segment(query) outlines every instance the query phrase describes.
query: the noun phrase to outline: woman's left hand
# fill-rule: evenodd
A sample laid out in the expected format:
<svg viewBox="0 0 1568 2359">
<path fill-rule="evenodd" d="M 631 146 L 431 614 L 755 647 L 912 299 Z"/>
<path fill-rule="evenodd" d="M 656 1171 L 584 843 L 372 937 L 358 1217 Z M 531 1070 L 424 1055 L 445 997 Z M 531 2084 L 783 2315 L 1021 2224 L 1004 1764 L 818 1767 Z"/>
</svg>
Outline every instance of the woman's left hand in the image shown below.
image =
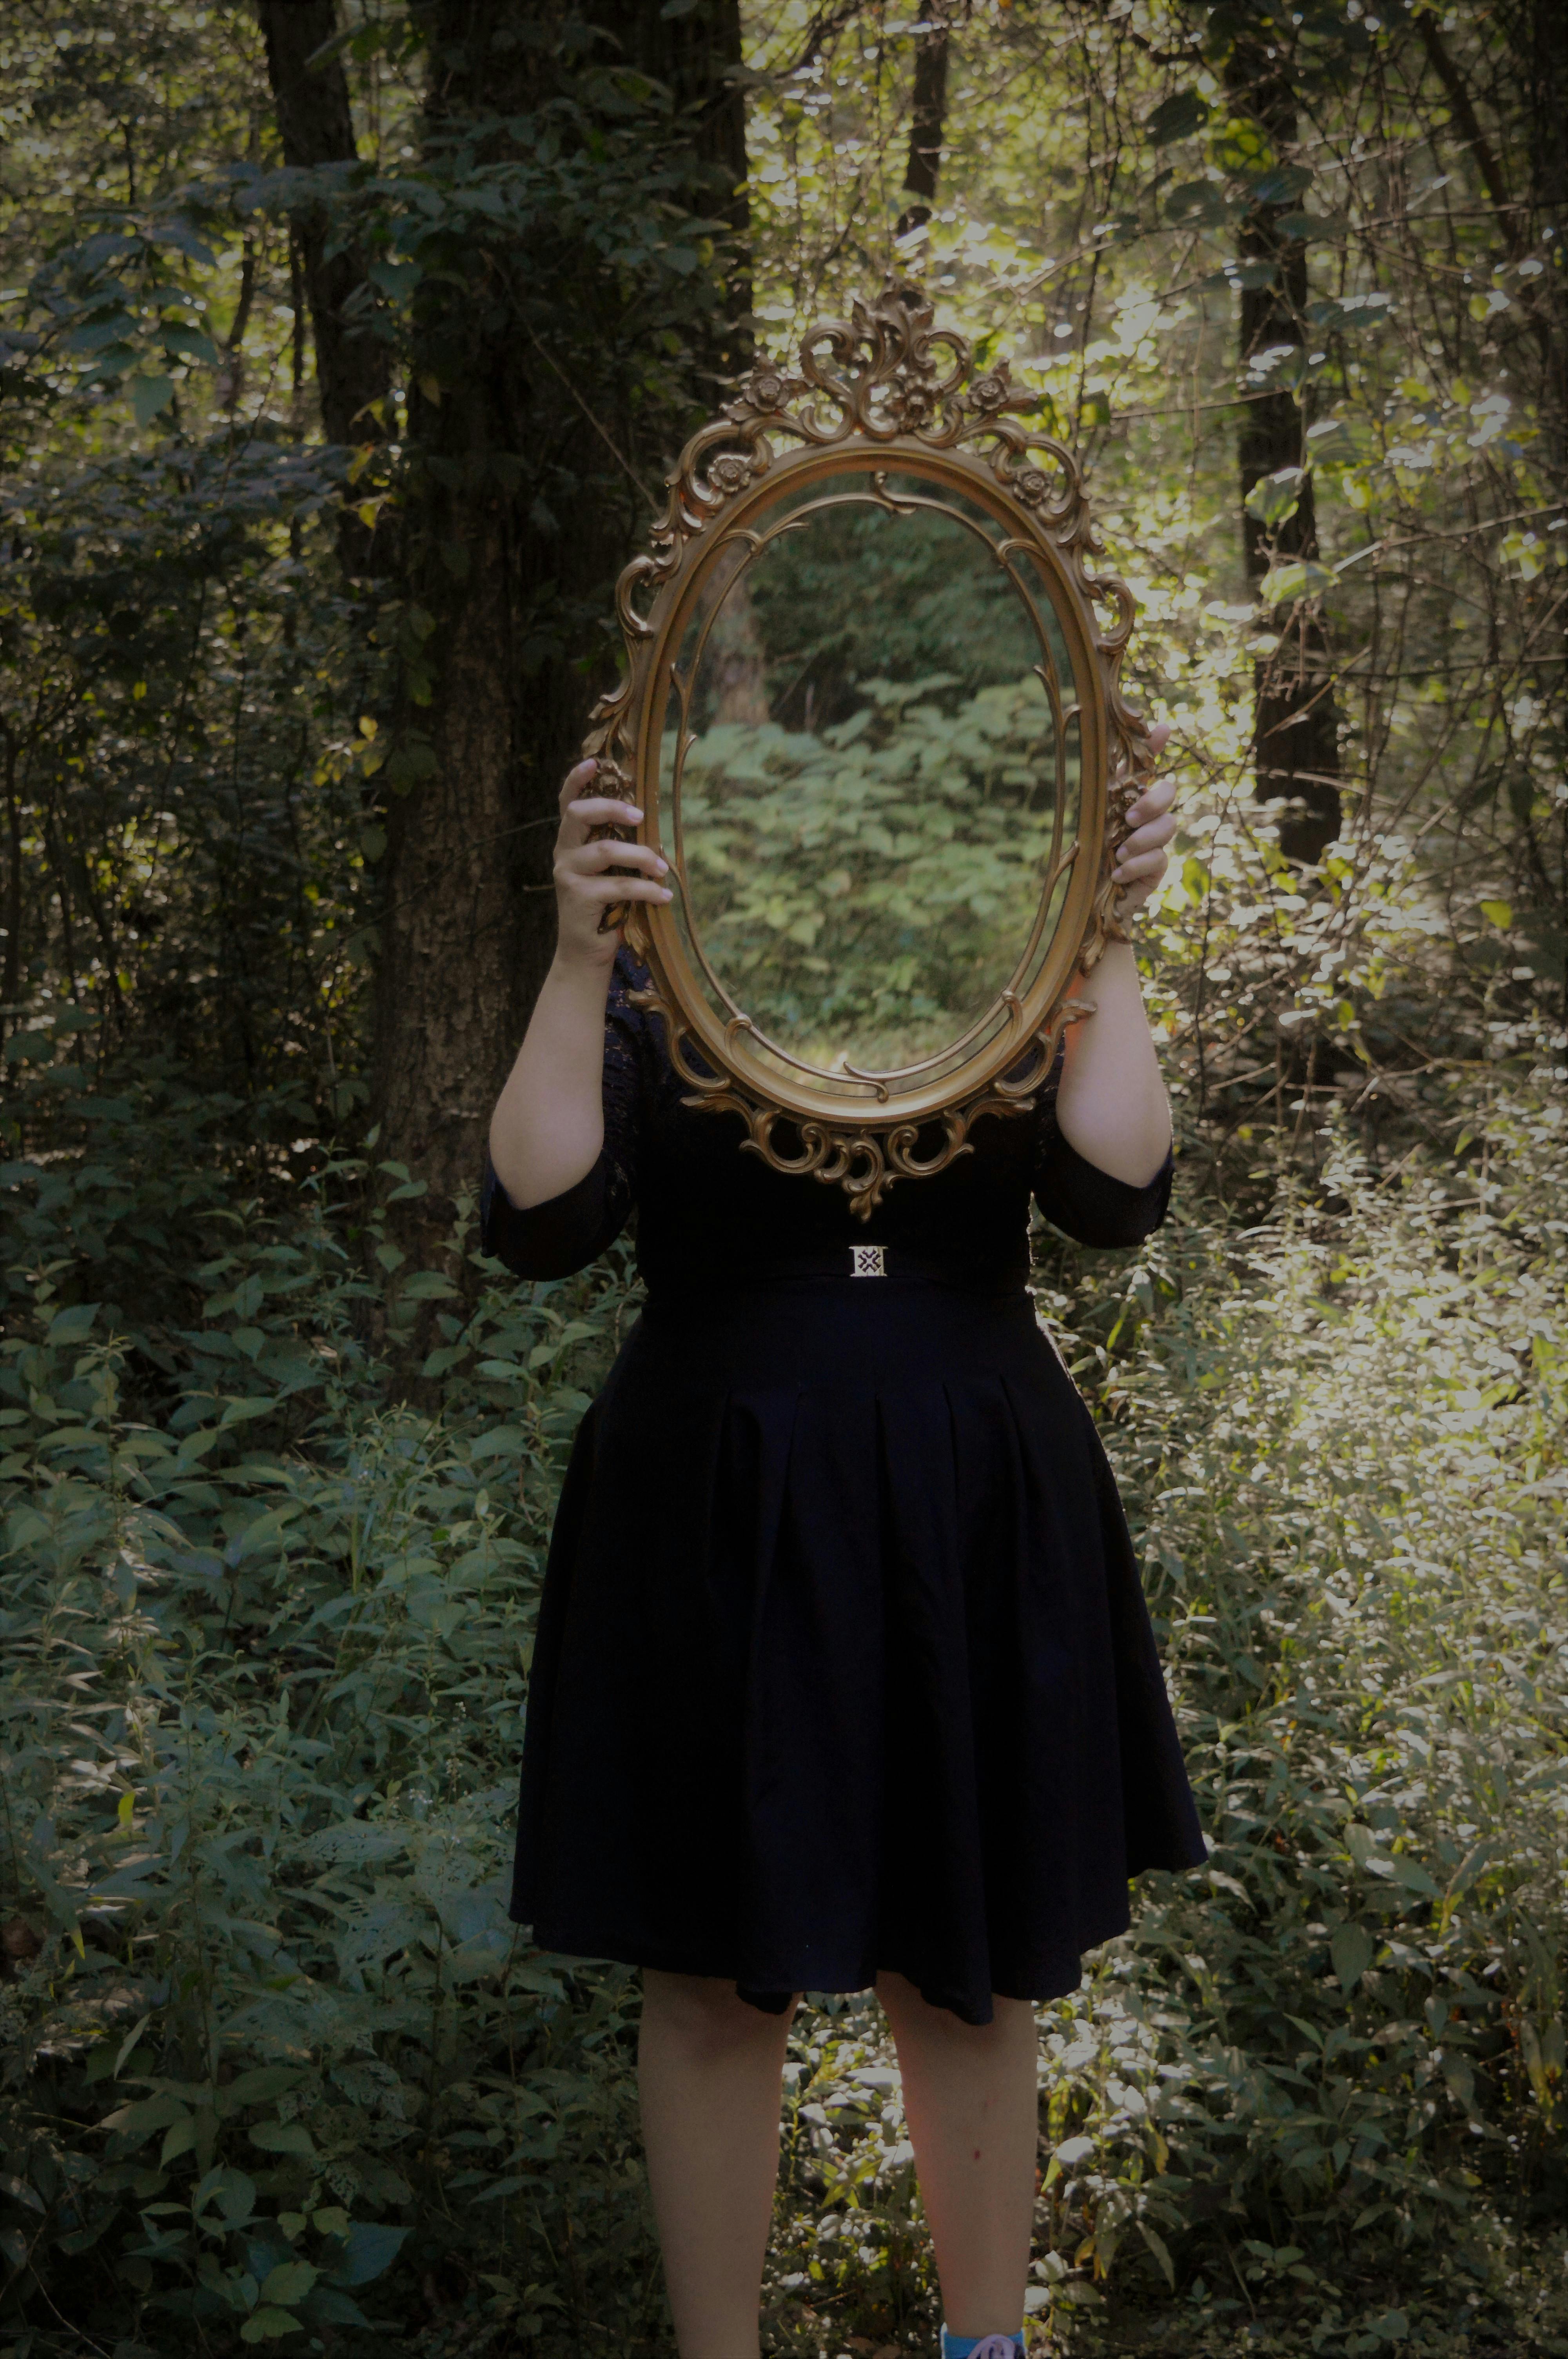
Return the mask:
<svg viewBox="0 0 1568 2359">
<path fill-rule="evenodd" d="M 1128 812 L 1130 833 L 1118 853 L 1112 878 L 1118 886 L 1117 915 L 1124 923 L 1143 906 L 1162 878 L 1168 864 L 1168 848 L 1177 827 L 1172 810 L 1176 791 L 1175 779 L 1165 776 L 1152 780 Z M 1153 754 L 1161 755 L 1172 733 L 1172 724 L 1161 722 L 1151 730 L 1149 742 Z"/>
</svg>

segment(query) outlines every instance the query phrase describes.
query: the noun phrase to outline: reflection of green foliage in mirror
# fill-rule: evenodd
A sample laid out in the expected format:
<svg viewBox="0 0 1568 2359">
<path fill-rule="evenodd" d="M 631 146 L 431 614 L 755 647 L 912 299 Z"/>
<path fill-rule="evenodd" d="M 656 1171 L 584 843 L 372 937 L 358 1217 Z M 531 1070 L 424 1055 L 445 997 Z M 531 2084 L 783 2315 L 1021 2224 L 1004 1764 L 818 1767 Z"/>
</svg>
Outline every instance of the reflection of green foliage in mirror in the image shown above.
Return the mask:
<svg viewBox="0 0 1568 2359">
<path fill-rule="evenodd" d="M 909 681 L 940 671 L 951 675 L 948 703 L 982 687 L 1015 680 L 1039 660 L 1039 647 L 1027 614 L 1006 573 L 952 514 L 894 514 L 865 499 L 873 487 L 871 474 L 853 473 L 826 487 L 827 496 L 859 495 L 853 503 L 814 513 L 810 524 L 773 542 L 747 576 L 750 594 L 767 656 L 769 701 L 774 717 L 787 726 L 821 726 L 846 718 L 860 701 L 855 684 L 869 678 Z M 907 475 L 887 477 L 892 496 L 939 497 L 946 508 L 980 525 L 994 544 L 1006 537 L 1004 528 L 962 495 Z M 818 484 L 807 496 L 819 501 L 826 490 Z"/>
<path fill-rule="evenodd" d="M 689 919 L 723 988 L 779 1046 L 816 1065 L 890 1071 L 934 1056 L 962 1037 L 1012 976 L 1029 942 L 1065 788 L 1064 825 L 1076 805 L 1076 723 L 1063 745 L 1040 671 L 1044 642 L 1067 709 L 1076 701 L 1065 644 L 1044 580 L 1015 557 L 1030 594 L 994 553 L 1011 533 L 975 501 L 928 478 L 860 471 L 786 490 L 729 549 L 723 551 L 683 636 L 662 758 L 666 796 L 673 786 L 680 698 L 688 700 L 676 847 L 687 877 Z"/>
<path fill-rule="evenodd" d="M 844 1061 L 884 1071 L 935 1054 L 965 1030 L 1009 979 L 1029 940 L 1055 821 L 1055 747 L 1052 714 L 1037 677 L 986 687 L 947 713 L 937 700 L 955 684 L 949 673 L 914 683 L 864 682 L 865 704 L 847 720 L 815 734 L 762 723 L 719 723 L 688 746 L 681 801 L 690 915 L 716 975 L 760 1027 L 793 1054 L 829 1067 Z M 1077 786 L 1077 726 L 1068 724 L 1065 846 L 1071 846 Z M 673 739 L 665 737 L 666 786 L 673 773 Z"/>
</svg>

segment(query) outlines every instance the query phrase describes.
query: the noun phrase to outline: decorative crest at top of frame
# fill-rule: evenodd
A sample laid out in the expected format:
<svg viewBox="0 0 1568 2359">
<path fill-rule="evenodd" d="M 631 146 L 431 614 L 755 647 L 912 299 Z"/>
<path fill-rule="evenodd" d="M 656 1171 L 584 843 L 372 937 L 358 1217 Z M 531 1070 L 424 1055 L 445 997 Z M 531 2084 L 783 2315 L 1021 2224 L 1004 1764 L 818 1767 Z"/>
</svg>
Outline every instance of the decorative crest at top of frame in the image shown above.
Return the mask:
<svg viewBox="0 0 1568 2359">
<path fill-rule="evenodd" d="M 669 498 L 651 534 L 654 553 L 634 559 L 622 574 L 617 593 L 620 620 L 630 639 L 646 636 L 652 627 L 633 603 L 639 591 L 657 588 L 677 570 L 687 544 L 708 530 L 730 502 L 771 471 L 781 438 L 825 450 L 860 439 L 871 444 L 912 443 L 934 451 L 968 448 L 987 462 L 999 484 L 1025 509 L 1074 566 L 1086 595 L 1117 610 L 1101 641 L 1108 654 L 1124 645 L 1133 620 L 1132 600 L 1122 584 L 1089 574 L 1086 561 L 1098 548 L 1076 461 L 1061 442 L 1025 428 L 1013 413 L 1037 408 L 1037 397 L 1014 386 L 1005 361 L 974 375 L 973 348 L 956 330 L 936 327 L 930 298 L 912 284 L 891 281 L 873 301 L 854 300 L 849 319 L 816 321 L 802 339 L 795 370 L 759 360 L 717 418 L 691 437 L 669 482 Z"/>
</svg>

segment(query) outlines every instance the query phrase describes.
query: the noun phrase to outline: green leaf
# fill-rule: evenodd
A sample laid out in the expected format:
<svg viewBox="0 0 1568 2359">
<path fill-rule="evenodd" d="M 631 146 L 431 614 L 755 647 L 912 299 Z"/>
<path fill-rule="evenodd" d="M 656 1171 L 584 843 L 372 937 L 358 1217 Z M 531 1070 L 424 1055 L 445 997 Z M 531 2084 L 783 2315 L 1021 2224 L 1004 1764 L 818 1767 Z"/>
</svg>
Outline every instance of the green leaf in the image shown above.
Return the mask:
<svg viewBox="0 0 1568 2359">
<path fill-rule="evenodd" d="M 341 2259 L 330 2273 L 329 2283 L 341 2287 L 358 2287 L 376 2279 L 390 2267 L 410 2231 L 405 2227 L 360 2223 L 351 2226 Z"/>
<path fill-rule="evenodd" d="M 73 1344 L 84 1339 L 91 1331 L 95 1321 L 99 1306 L 93 1303 L 73 1306 L 58 1313 L 49 1325 L 46 1342 L 54 1346 Z"/>
<path fill-rule="evenodd" d="M 1308 308 L 1308 318 L 1321 331 L 1341 331 L 1359 329 L 1384 324 L 1394 307 L 1394 297 L 1379 291 L 1370 291 L 1312 303 Z"/>
<path fill-rule="evenodd" d="M 1258 593 L 1260 603 L 1268 605 L 1286 604 L 1304 597 L 1316 596 L 1335 585 L 1336 577 L 1331 569 L 1314 561 L 1296 560 L 1273 568 L 1260 584 Z"/>
<path fill-rule="evenodd" d="M 65 353 L 74 355 L 102 354 L 105 347 L 121 342 L 123 339 L 136 332 L 136 321 L 123 309 L 117 308 L 85 322 L 65 336 L 61 347 Z"/>
<path fill-rule="evenodd" d="M 1164 198 L 1164 211 L 1167 220 L 1175 224 L 1204 227 L 1217 227 L 1228 222 L 1238 209 L 1234 201 L 1227 198 L 1219 185 L 1207 181 L 1195 181 L 1181 184 Z"/>
<path fill-rule="evenodd" d="M 271 2102 L 296 2085 L 301 2077 L 299 2068 L 280 2064 L 270 2064 L 255 2068 L 238 2076 L 218 2093 L 218 2105 L 221 2112 L 228 2114 L 246 2105 Z"/>
<path fill-rule="evenodd" d="M 1375 1945 L 1364 1927 L 1353 1921 L 1347 1921 L 1337 1928 L 1332 1937 L 1330 1946 L 1334 1969 L 1345 1995 L 1348 1997 L 1369 1965 L 1375 1953 Z"/>
<path fill-rule="evenodd" d="M 1493 1855 L 1494 1843 L 1487 1837 L 1473 1845 L 1454 1873 L 1444 1894 L 1443 1906 L 1439 1919 L 1439 1930 L 1445 1930 L 1457 1903 L 1489 1863 Z"/>
<path fill-rule="evenodd" d="M 1137 2224 L 1143 2238 L 1173 2292 L 1175 2287 L 1175 2272 L 1173 2259 L 1165 2242 L 1145 2219 L 1140 2218 Z"/>
<path fill-rule="evenodd" d="M 211 338 L 201 330 L 182 324 L 163 324 L 158 332 L 166 352 L 173 357 L 189 361 L 193 360 L 211 365 L 219 363 L 221 354 Z"/>
<path fill-rule="evenodd" d="M 1513 923 L 1513 914 L 1510 903 L 1500 899 L 1486 899 L 1479 903 L 1481 913 L 1493 927 L 1504 931 L 1511 929 Z"/>
<path fill-rule="evenodd" d="M 174 380 L 166 375 L 143 374 L 134 378 L 131 384 L 133 408 L 137 427 L 145 428 L 173 401 L 175 390 Z"/>
<path fill-rule="evenodd" d="M 1153 145 L 1159 147 L 1192 136 L 1207 122 L 1211 111 L 1207 102 L 1197 91 L 1188 90 L 1172 95 L 1160 103 L 1144 121 L 1143 129 Z"/>
<path fill-rule="evenodd" d="M 371 2321 L 348 2294 L 327 2286 L 319 2285 L 308 2295 L 302 2306 L 300 2314 L 303 2321 L 310 2324 L 342 2324 L 368 2328 Z"/>
<path fill-rule="evenodd" d="M 253 2126 L 246 2132 L 252 2143 L 265 2151 L 314 2157 L 316 2150 L 312 2137 L 303 2124 L 297 2122 L 284 2123 L 269 2121 Z"/>
<path fill-rule="evenodd" d="M 228 1398 L 219 1430 L 222 1430 L 272 1414 L 276 1407 L 276 1401 L 271 1394 L 256 1396 L 232 1397 Z"/>
<path fill-rule="evenodd" d="M 12 1063 L 47 1061 L 52 1053 L 54 1043 L 51 1034 L 47 1031 L 24 1029 L 14 1033 L 5 1045 L 5 1061 Z"/>
<path fill-rule="evenodd" d="M 1310 168 L 1300 165 L 1276 166 L 1249 186 L 1249 195 L 1253 204 L 1273 205 L 1291 201 L 1301 195 L 1311 183 L 1314 175 Z"/>
<path fill-rule="evenodd" d="M 207 2173 L 199 2184 L 191 2200 L 191 2212 L 198 2215 L 214 2202 L 226 2221 L 234 2227 L 250 2219 L 254 2212 L 256 2190 L 254 2181 L 243 2172 L 228 2167 L 220 2167 Z"/>
<path fill-rule="evenodd" d="M 256 2343 L 268 2340 L 276 2340 L 299 2332 L 301 2321 L 297 2317 L 286 2310 L 269 2307 L 254 2310 L 240 2328 L 240 2339 L 246 2343 Z"/>
<path fill-rule="evenodd" d="M 1347 459 L 1354 455 L 1354 440 L 1345 422 L 1336 418 L 1320 419 L 1308 429 L 1306 436 L 1307 456 L 1313 462 Z"/>
<path fill-rule="evenodd" d="M 1269 527 L 1282 522 L 1296 513 L 1306 477 L 1304 469 L 1293 465 L 1283 468 L 1256 483 L 1247 495 L 1244 505 L 1249 514 Z"/>
<path fill-rule="evenodd" d="M 378 259 L 370 264 L 367 275 L 378 288 L 396 301 L 406 301 L 418 287 L 426 274 L 416 261 Z"/>
<path fill-rule="evenodd" d="M 171 2092 L 165 2091 L 134 2103 L 105 2117 L 100 2127 L 133 2137 L 144 2136 L 154 2131 L 189 2118 L 189 2109 L 182 2099 Z"/>
<path fill-rule="evenodd" d="M 439 1272 L 420 1269 L 403 1283 L 400 1289 L 402 1299 L 416 1300 L 444 1299 L 455 1296 L 458 1290 L 455 1285 Z"/>
<path fill-rule="evenodd" d="M 1394 1880 L 1419 1897 L 1433 1898 L 1439 1897 L 1440 1887 L 1429 1872 L 1417 1861 L 1405 1853 L 1394 1856 L 1390 1863 Z"/>
<path fill-rule="evenodd" d="M 514 1426 L 503 1426 L 479 1435 L 470 1448 L 470 1458 L 477 1462 L 494 1456 L 522 1457 L 527 1451 L 527 1440 L 522 1430 Z M 517 1373 L 510 1364 L 486 1363 L 481 1373 L 492 1372 L 509 1376 Z"/>
<path fill-rule="evenodd" d="M 261 2298 L 264 2302 L 295 2304 L 301 2301 L 316 2282 L 320 2273 L 316 2267 L 303 2260 L 291 2260 L 274 2267 L 261 2285 Z"/>
</svg>

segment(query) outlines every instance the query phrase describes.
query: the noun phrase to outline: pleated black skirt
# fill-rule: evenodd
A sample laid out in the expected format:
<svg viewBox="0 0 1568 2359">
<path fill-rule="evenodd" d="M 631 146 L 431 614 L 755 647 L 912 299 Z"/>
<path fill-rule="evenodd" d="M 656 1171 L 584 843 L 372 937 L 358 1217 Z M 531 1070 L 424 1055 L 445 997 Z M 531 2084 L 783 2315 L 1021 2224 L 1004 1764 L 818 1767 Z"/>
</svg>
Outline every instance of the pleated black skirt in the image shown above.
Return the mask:
<svg viewBox="0 0 1568 2359">
<path fill-rule="evenodd" d="M 641 1318 L 577 1438 L 555 1527 L 531 1676 L 512 1914 L 548 1950 L 731 1980 L 756 2005 L 779 2009 L 792 1992 L 857 1992 L 892 1969 L 969 2022 L 990 2019 L 992 1995 L 1048 2000 L 1077 1986 L 1082 1951 L 1128 1928 L 1130 1875 L 1199 1864 L 1206 1855 L 1120 1505 L 1090 1417 L 1020 1290 L 994 1294 L 894 1277 L 798 1279 L 654 1300 Z"/>
</svg>

